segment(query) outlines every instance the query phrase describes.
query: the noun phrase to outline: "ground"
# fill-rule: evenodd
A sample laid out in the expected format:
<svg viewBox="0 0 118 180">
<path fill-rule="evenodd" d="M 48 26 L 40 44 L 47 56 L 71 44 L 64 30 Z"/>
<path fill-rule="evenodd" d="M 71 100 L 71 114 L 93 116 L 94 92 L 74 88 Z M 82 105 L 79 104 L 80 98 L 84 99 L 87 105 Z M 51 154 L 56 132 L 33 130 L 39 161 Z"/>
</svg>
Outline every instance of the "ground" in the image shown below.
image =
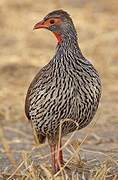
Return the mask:
<svg viewBox="0 0 118 180">
<path fill-rule="evenodd" d="M 0 179 L 50 179 L 89 179 L 96 180 L 109 179 L 118 179 L 118 50 L 118 32 L 117 30 L 118 2 L 114 0 L 98 0 L 100 1 L 93 0 L 89 1 L 85 0 L 53 1 L 43 0 L 42 2 L 38 1 L 28 0 L 21 1 L 15 0 L 1 0 L 0 3 L 0 86 L 1 84 L 0 93 Z M 91 60 L 94 65 L 99 72 L 102 80 L 102 97 L 98 111 L 92 123 L 87 127 L 80 131 L 65 137 L 63 141 L 64 157 L 66 166 L 65 170 L 53 177 L 51 170 L 48 144 L 41 145 L 37 146 L 34 141 L 31 127 L 24 113 L 24 104 L 26 92 L 30 82 L 39 69 L 49 62 L 55 51 L 56 41 L 52 34 L 49 31 L 43 30 L 33 32 L 33 25 L 43 18 L 46 14 L 52 10 L 61 8 L 67 10 L 71 15 L 77 29 L 80 46 L 84 55 Z"/>
</svg>

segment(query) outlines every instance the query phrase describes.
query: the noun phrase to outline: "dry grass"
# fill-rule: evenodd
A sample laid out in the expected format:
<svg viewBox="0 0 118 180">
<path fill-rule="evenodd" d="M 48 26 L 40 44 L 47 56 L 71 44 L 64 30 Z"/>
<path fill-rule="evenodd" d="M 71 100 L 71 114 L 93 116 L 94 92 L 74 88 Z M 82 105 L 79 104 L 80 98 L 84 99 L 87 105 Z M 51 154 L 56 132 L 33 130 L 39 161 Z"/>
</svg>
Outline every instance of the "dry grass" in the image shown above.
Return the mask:
<svg viewBox="0 0 118 180">
<path fill-rule="evenodd" d="M 76 0 L 50 1 L 45 0 L 41 1 L 25 0 L 22 2 L 14 0 L 1 0 L 0 3 L 0 79 L 1 86 L 0 91 L 0 166 L 1 179 L 44 179 L 73 179 L 71 180 L 85 179 L 88 177 L 93 180 L 116 179 L 118 178 L 118 144 L 117 146 L 118 137 L 117 133 L 118 125 L 117 121 L 118 119 L 118 64 L 118 33 L 117 28 L 118 24 L 117 20 L 118 12 L 118 2 L 114 0 L 101 0 L 97 1 L 93 0 L 89 1 Z M 103 92 L 100 107 L 92 125 L 78 133 L 65 137 L 63 147 L 66 162 L 65 163 L 65 168 L 62 168 L 60 173 L 53 176 L 51 170 L 49 159 L 49 152 L 48 145 L 36 146 L 34 143 L 31 128 L 24 115 L 24 101 L 27 88 L 31 80 L 38 70 L 47 63 L 54 53 L 56 42 L 53 36 L 50 32 L 44 30 L 33 32 L 32 29 L 34 24 L 50 11 L 58 8 L 62 8 L 70 12 L 77 28 L 81 48 L 83 52 L 94 64 L 100 73 L 103 85 Z M 80 160 L 80 155 L 82 156 L 82 160 Z"/>
</svg>

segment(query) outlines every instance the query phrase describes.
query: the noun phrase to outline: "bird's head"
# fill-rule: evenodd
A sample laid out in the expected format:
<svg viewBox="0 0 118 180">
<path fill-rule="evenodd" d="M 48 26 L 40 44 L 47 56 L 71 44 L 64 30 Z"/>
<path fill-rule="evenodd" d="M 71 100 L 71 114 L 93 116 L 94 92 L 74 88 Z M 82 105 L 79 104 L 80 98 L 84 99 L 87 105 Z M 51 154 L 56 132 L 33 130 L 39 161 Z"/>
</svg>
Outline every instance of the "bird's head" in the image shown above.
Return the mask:
<svg viewBox="0 0 118 180">
<path fill-rule="evenodd" d="M 46 16 L 45 16 L 43 20 L 37 23 L 34 27 L 34 29 L 38 29 L 43 28 L 50 30 L 52 32 L 53 32 L 56 37 L 58 41 L 58 43 L 61 43 L 64 37 L 65 36 L 66 36 L 70 33 L 74 34 L 75 33 L 76 36 L 76 31 L 73 24 L 72 20 L 69 14 L 66 12 L 62 10 L 56 10 L 50 13 Z M 73 31 L 74 33 L 72 33 Z"/>
</svg>

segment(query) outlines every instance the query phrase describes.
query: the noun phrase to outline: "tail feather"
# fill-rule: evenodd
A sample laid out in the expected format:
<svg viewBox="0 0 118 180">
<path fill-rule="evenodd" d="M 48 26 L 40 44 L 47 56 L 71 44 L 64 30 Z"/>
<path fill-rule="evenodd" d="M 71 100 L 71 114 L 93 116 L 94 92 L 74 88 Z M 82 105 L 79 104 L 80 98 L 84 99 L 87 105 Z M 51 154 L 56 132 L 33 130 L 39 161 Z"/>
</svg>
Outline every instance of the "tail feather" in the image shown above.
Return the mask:
<svg viewBox="0 0 118 180">
<path fill-rule="evenodd" d="M 37 144 L 43 144 L 45 142 L 46 138 L 46 136 L 41 135 L 43 134 L 37 133 L 39 134 L 34 135 L 34 138 Z"/>
<path fill-rule="evenodd" d="M 32 125 L 34 137 L 34 139 L 37 145 L 38 144 L 43 144 L 45 142 L 46 138 L 46 136 L 41 134 L 39 131 L 36 131 L 32 123 L 31 122 Z"/>
</svg>

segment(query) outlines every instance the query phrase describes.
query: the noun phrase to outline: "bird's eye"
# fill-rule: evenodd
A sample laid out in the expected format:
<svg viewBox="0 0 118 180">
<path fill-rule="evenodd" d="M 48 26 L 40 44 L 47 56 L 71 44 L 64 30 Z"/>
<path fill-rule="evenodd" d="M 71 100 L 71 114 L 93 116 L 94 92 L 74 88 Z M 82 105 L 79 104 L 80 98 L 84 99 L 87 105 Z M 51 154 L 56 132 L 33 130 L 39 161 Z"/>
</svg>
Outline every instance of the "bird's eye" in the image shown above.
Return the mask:
<svg viewBox="0 0 118 180">
<path fill-rule="evenodd" d="M 54 24 L 56 22 L 53 20 L 54 19 L 50 20 L 50 24 Z"/>
</svg>

